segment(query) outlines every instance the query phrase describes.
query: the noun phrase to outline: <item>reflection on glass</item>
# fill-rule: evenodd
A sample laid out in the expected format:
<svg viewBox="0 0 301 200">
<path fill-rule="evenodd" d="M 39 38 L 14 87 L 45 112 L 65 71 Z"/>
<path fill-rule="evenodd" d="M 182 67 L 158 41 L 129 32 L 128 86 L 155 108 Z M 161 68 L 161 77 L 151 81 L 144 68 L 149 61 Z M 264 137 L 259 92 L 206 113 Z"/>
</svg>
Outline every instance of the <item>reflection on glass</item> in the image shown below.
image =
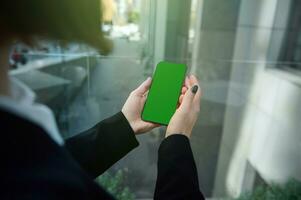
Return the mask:
<svg viewBox="0 0 301 200">
<path fill-rule="evenodd" d="M 95 50 L 82 44 L 70 44 L 61 46 L 59 42 L 41 42 L 40 48 L 32 49 L 20 44 L 14 46 L 10 57 L 11 69 L 11 76 L 16 77 L 31 87 L 38 95 L 38 100 L 48 105 L 54 111 L 62 136 L 68 137 L 88 128 L 103 119 L 119 111 L 130 91 L 152 73 L 157 61 L 164 60 L 186 63 L 189 67 L 189 72 L 197 75 L 201 82 L 203 93 L 200 117 L 195 128 L 191 142 L 198 170 L 200 186 L 207 197 L 238 197 L 249 191 L 256 193 L 258 187 L 263 186 L 268 190 L 273 184 L 282 185 L 289 184 L 287 188 L 297 187 L 301 179 L 301 136 L 300 132 L 301 112 L 301 67 L 301 4 L 297 1 L 253 1 L 247 0 L 226 2 L 214 0 L 169 1 L 131 0 L 101 0 L 102 10 L 102 29 L 114 44 L 114 49 L 108 57 L 97 54 Z M 115 181 L 127 190 L 118 189 L 119 193 L 125 192 L 127 199 L 138 198 L 152 198 L 156 177 L 156 152 L 163 137 L 164 127 L 155 130 L 150 134 L 139 136 L 140 147 L 111 168 L 106 175 L 98 179 L 104 186 Z M 287 189 L 287 194 L 291 193 L 291 189 Z"/>
</svg>

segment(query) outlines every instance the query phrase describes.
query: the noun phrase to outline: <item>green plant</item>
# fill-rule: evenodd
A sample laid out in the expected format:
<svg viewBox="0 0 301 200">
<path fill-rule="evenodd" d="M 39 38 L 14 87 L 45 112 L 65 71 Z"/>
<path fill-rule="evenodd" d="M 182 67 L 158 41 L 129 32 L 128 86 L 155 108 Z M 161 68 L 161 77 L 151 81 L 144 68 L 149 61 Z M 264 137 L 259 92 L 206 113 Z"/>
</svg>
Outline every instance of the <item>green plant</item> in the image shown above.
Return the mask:
<svg viewBox="0 0 301 200">
<path fill-rule="evenodd" d="M 130 191 L 129 186 L 128 188 L 125 184 L 125 178 L 126 178 L 125 174 L 125 170 L 119 170 L 114 174 L 107 172 L 97 178 L 96 181 L 98 183 L 116 198 L 116 199 L 121 200 L 134 200 L 135 198 L 134 194 Z"/>
<path fill-rule="evenodd" d="M 276 200 L 301 200 L 301 183 L 295 180 L 291 180 L 286 183 L 287 184 L 281 185 L 273 184 L 269 186 L 259 186 L 255 188 L 253 192 L 246 193 L 240 196 L 237 200 L 271 200 L 269 199 Z"/>
<path fill-rule="evenodd" d="M 139 12 L 135 11 L 130 11 L 128 14 L 128 22 L 131 23 L 136 23 L 137 24 L 139 22 L 140 16 Z"/>
</svg>

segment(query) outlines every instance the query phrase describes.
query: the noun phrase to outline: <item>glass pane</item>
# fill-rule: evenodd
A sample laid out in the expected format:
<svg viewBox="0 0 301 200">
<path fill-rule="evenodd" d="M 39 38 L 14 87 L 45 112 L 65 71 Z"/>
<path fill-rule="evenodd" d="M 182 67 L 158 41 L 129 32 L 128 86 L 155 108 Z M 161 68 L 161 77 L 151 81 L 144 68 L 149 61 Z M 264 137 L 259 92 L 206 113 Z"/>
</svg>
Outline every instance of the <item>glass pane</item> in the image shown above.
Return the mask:
<svg viewBox="0 0 301 200">
<path fill-rule="evenodd" d="M 65 138 L 75 135 L 91 127 L 100 121 L 120 111 L 130 92 L 149 76 L 153 74 L 156 64 L 162 60 L 187 64 L 189 69 L 188 74 L 195 74 L 200 80 L 203 94 L 200 114 L 190 140 L 197 168 L 201 191 L 208 197 L 234 198 L 243 195 L 248 191 L 256 193 L 258 187 L 275 184 L 284 185 L 290 180 L 301 181 L 301 136 L 300 132 L 301 112 L 301 102 L 300 47 L 300 10 L 292 9 L 300 4 L 295 1 L 270 0 L 266 1 L 238 0 L 225 1 L 215 0 L 173 0 L 167 1 L 153 0 L 103 0 L 103 30 L 114 43 L 113 52 L 107 56 L 100 55 L 92 48 L 82 44 L 61 45 L 59 41 L 55 42 L 43 41 L 39 48 L 32 49 L 19 44 L 14 46 L 11 55 L 11 76 L 21 80 L 37 93 L 37 100 L 48 105 L 54 112 L 61 134 Z M 157 152 L 160 144 L 164 138 L 165 127 L 160 127 L 146 134 L 137 137 L 141 145 L 113 166 L 98 181 L 108 188 L 115 180 L 120 187 L 117 191 L 112 191 L 116 196 L 124 192 L 128 199 L 153 199 L 157 169 Z M 294 40 L 287 36 L 296 32 Z M 292 24 L 296 25 L 293 32 L 290 28 Z"/>
</svg>

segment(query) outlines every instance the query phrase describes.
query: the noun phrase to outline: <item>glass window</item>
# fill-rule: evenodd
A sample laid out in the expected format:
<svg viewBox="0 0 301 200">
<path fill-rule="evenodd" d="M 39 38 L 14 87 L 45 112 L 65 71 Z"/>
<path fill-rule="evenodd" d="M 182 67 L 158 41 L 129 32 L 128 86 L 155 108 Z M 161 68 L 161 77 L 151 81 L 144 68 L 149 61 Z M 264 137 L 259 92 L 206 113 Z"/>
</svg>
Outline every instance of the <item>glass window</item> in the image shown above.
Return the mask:
<svg viewBox="0 0 301 200">
<path fill-rule="evenodd" d="M 301 12 L 300 14 L 301 5 L 300 1 L 292 1 L 288 19 L 287 24 L 285 38 L 282 45 L 282 53 L 280 59 L 283 61 L 287 62 L 289 67 L 300 70 L 301 68 Z"/>
<path fill-rule="evenodd" d="M 266 68 L 288 66 L 295 69 L 300 69 L 301 57 L 301 3 L 297 0 L 284 1 L 280 0 L 259 1 L 249 0 L 232 0 L 228 1 L 212 0 L 102 0 L 102 29 L 115 45 L 109 56 L 100 55 L 92 48 L 82 44 L 61 45 L 59 41 L 41 41 L 39 47 L 32 49 L 20 44 L 13 46 L 10 58 L 11 76 L 21 80 L 37 93 L 37 100 L 49 106 L 54 112 L 60 131 L 64 138 L 77 134 L 119 111 L 131 91 L 152 74 L 157 63 L 162 60 L 184 63 L 189 67 L 188 74 L 196 74 L 200 80 L 203 93 L 200 116 L 193 131 L 191 144 L 198 171 L 200 187 L 206 197 L 235 198 L 250 192 L 255 192 L 257 187 L 263 186 L 284 185 L 291 179 L 297 185 L 301 180 L 301 145 L 300 127 L 301 111 L 301 86 L 293 83 Z M 110 190 L 121 199 L 152 199 L 156 180 L 156 168 L 158 147 L 164 138 L 165 126 L 137 137 L 141 145 L 109 169 L 107 173 L 96 180 L 108 188 L 113 184 L 118 185 L 117 190 Z"/>
</svg>

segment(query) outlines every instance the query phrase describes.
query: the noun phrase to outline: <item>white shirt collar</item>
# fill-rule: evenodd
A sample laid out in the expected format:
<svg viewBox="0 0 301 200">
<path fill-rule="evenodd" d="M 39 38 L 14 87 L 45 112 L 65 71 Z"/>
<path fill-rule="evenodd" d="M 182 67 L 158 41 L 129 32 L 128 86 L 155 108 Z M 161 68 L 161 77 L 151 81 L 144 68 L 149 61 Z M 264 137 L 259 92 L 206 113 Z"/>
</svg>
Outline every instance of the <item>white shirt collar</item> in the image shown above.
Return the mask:
<svg viewBox="0 0 301 200">
<path fill-rule="evenodd" d="M 11 97 L 4 96 L 0 96 L 0 107 L 23 118 L 27 119 L 43 128 L 48 135 L 57 143 L 60 145 L 64 145 L 64 141 L 59 133 L 55 119 L 53 114 L 51 110 L 46 106 L 35 102 L 36 95 L 32 90 L 20 81 L 11 77 Z"/>
</svg>

